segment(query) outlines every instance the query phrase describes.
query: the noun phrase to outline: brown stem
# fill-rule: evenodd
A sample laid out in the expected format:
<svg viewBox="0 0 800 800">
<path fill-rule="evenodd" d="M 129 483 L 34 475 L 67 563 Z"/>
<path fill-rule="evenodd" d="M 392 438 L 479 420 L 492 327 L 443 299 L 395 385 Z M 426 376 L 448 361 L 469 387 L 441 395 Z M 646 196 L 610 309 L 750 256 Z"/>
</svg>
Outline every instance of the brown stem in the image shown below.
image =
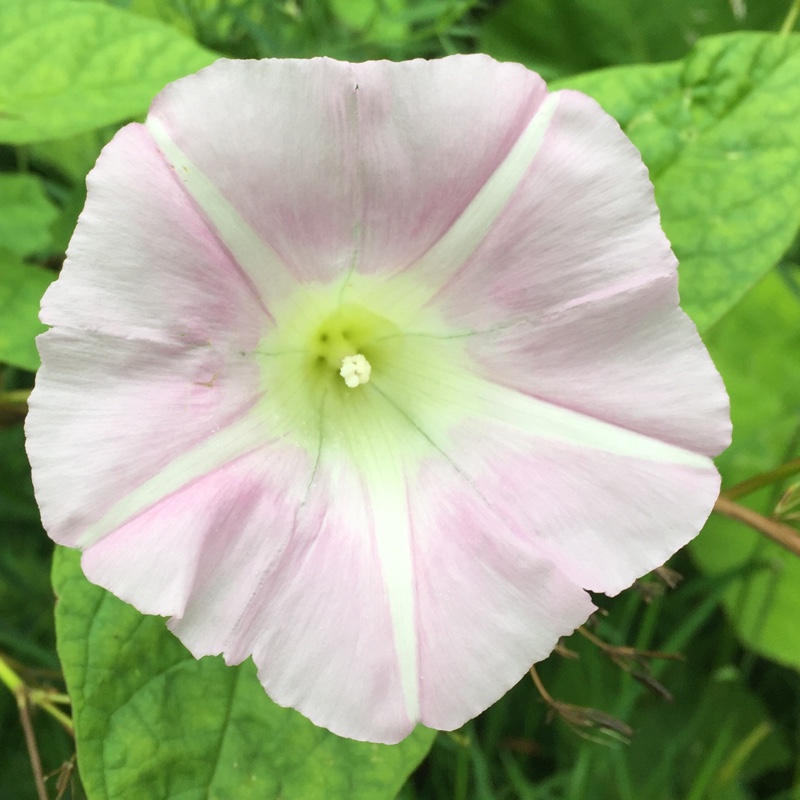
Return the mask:
<svg viewBox="0 0 800 800">
<path fill-rule="evenodd" d="M 30 718 L 27 701 L 23 694 L 19 692 L 18 697 L 18 706 L 26 744 L 32 768 L 38 796 L 39 800 L 49 800 L 45 783 L 41 760 Z"/>
<path fill-rule="evenodd" d="M 532 665 L 529 671 L 535 685 L 538 691 L 546 703 L 552 707 L 556 707 L 557 703 L 547 691 L 541 681 L 536 670 L 535 666 Z"/>
<path fill-rule="evenodd" d="M 606 642 L 593 634 L 584 626 L 580 626 L 575 630 L 601 650 L 613 658 L 632 659 L 655 659 L 677 661 L 683 660 L 683 656 L 678 653 L 668 653 L 659 651 L 643 650 L 628 646 L 613 645 Z"/>
<path fill-rule="evenodd" d="M 789 526 L 768 518 L 749 508 L 739 504 L 722 494 L 717 500 L 714 506 L 714 511 L 734 520 L 741 522 L 758 531 L 796 556 L 800 557 L 800 534 Z"/>
</svg>

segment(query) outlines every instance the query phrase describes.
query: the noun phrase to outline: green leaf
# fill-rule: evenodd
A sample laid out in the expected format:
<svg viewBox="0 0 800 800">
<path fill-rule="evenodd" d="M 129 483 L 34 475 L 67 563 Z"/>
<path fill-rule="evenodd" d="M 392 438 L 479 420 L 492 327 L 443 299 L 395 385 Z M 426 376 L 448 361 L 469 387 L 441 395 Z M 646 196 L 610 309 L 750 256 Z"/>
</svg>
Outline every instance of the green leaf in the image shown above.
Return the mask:
<svg viewBox="0 0 800 800">
<path fill-rule="evenodd" d="M 113 137 L 119 128 L 118 126 L 108 126 L 62 139 L 42 141 L 32 144 L 26 149 L 31 163 L 49 175 L 56 170 L 60 178 L 71 184 L 78 184 L 85 189 L 86 175 L 94 165 L 102 149 Z"/>
<path fill-rule="evenodd" d="M 26 256 L 46 249 L 50 243 L 50 235 L 49 228 L 59 213 L 48 197 L 39 178 L 28 174 L 0 174 L 0 246 L 19 256 Z"/>
<path fill-rule="evenodd" d="M 330 0 L 330 6 L 333 13 L 343 22 L 352 29 L 368 33 L 374 41 L 391 40 L 401 41 L 408 36 L 408 26 L 402 18 L 407 12 L 405 0 Z"/>
<path fill-rule="evenodd" d="M 378 800 L 392 798 L 431 746 L 435 733 L 421 727 L 399 745 L 383 746 L 346 740 L 317 727 L 296 712 L 271 703 L 259 683 L 251 660 L 238 667 L 226 667 L 220 658 L 193 659 L 160 618 L 145 616 L 84 579 L 76 550 L 57 549 L 52 576 L 58 600 L 56 619 L 58 648 L 74 710 L 79 766 L 89 800 L 209 800 Z"/>
<path fill-rule="evenodd" d="M 770 275 L 707 337 L 709 349 L 727 385 L 731 399 L 734 436 L 732 445 L 718 460 L 725 487 L 767 471 L 800 454 L 800 371 L 797 367 L 800 350 L 800 298 L 793 294 L 775 273 Z M 797 634 L 797 622 L 800 617 L 800 559 L 741 524 L 713 515 L 690 549 L 700 568 L 711 574 L 719 574 L 755 561 L 761 568 L 735 581 L 725 596 L 725 604 L 740 639 L 759 654 L 800 669 L 800 638 Z M 765 489 L 741 501 L 762 513 L 770 514 L 781 491 L 779 487 Z"/>
<path fill-rule="evenodd" d="M 793 241 L 800 223 L 800 36 L 740 33 L 701 40 L 683 61 L 660 65 L 614 68 L 569 79 L 558 84 L 591 94 L 618 121 L 640 150 L 654 182 L 664 228 L 679 258 L 682 304 L 702 332 L 714 324 L 779 260 Z"/>
<path fill-rule="evenodd" d="M 0 362 L 35 372 L 40 362 L 34 339 L 47 328 L 38 319 L 41 296 L 56 276 L 54 272 L 21 262 L 13 255 L 0 251 Z"/>
<path fill-rule="evenodd" d="M 482 25 L 478 49 L 502 60 L 519 61 L 539 71 L 548 80 L 562 76 L 619 64 L 668 61 L 683 57 L 692 43 L 706 36 L 743 29 L 778 30 L 790 3 L 741 2 L 737 0 L 672 0 L 668 3 L 658 3 L 648 0 L 506 0 Z"/>
<path fill-rule="evenodd" d="M 218 57 L 165 24 L 96 3 L 75 3 L 68 0 L 4 0 L 0 5 L 0 30 L 4 31 L 0 45 L 0 142 L 23 143 L 66 137 L 142 114 L 158 91 L 166 84 L 212 63 Z"/>
</svg>

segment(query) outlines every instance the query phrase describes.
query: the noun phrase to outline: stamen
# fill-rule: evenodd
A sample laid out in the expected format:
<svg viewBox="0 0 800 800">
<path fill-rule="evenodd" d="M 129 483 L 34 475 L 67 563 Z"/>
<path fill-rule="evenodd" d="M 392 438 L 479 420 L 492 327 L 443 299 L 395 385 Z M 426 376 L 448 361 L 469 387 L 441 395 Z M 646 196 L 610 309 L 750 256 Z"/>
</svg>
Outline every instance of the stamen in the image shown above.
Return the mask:
<svg viewBox="0 0 800 800">
<path fill-rule="evenodd" d="M 371 370 L 371 366 L 365 357 L 361 354 L 355 354 L 357 355 L 347 356 L 342 359 L 342 365 L 339 373 L 348 387 L 354 388 L 369 381 Z"/>
</svg>

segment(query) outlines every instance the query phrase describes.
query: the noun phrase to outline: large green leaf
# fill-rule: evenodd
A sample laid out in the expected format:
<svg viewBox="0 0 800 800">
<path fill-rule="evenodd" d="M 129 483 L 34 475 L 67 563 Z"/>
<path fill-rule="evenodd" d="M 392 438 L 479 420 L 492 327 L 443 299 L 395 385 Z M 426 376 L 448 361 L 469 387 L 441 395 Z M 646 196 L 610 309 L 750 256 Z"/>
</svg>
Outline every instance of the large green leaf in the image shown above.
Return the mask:
<svg viewBox="0 0 800 800">
<path fill-rule="evenodd" d="M 789 2 L 743 2 L 739 0 L 672 0 L 668 3 L 644 0 L 505 0 L 480 29 L 480 49 L 502 60 L 519 61 L 541 72 L 547 79 L 619 64 L 666 61 L 683 57 L 692 43 L 705 36 L 743 29 L 777 30 L 789 6 Z"/>
<path fill-rule="evenodd" d="M 55 273 L 20 261 L 12 254 L 0 250 L 0 361 L 19 368 L 35 371 L 40 364 L 34 338 L 46 328 L 38 319 L 41 296 L 55 277 Z"/>
<path fill-rule="evenodd" d="M 217 56 L 165 24 L 96 3 L 74 3 L 67 0 L 3 0 L 0 9 L 0 142 L 25 143 L 70 136 L 143 113 L 156 93 L 167 83 L 212 63 Z"/>
<path fill-rule="evenodd" d="M 732 446 L 717 460 L 727 487 L 776 466 L 800 454 L 800 371 L 797 364 L 800 351 L 800 301 L 775 274 L 771 274 L 707 337 L 710 351 L 725 381 L 731 398 L 734 436 Z M 800 618 L 800 560 L 743 525 L 714 515 L 692 546 L 691 552 L 702 568 L 712 574 L 723 573 L 753 561 L 762 566 L 736 581 L 726 594 L 725 603 L 740 638 L 754 650 L 774 660 L 800 668 L 800 638 L 797 625 Z M 766 489 L 746 499 L 746 503 L 762 513 L 770 513 L 776 499 L 775 490 Z"/>
<path fill-rule="evenodd" d="M 57 216 L 58 211 L 45 192 L 40 179 L 34 175 L 5 173 L 0 175 L 0 246 L 20 256 L 26 256 L 47 248 L 50 242 L 49 228 Z"/>
<path fill-rule="evenodd" d="M 394 797 L 405 779 L 427 753 L 435 733 L 420 727 L 400 745 L 384 746 L 345 740 L 315 726 L 294 710 L 278 707 L 267 698 L 250 661 L 238 667 L 226 667 L 220 658 L 193 659 L 158 617 L 146 617 L 83 578 L 77 552 L 59 548 L 54 561 L 53 580 L 58 600 L 56 616 L 58 648 L 74 710 L 79 765 L 89 800 L 278 800 L 377 800 Z"/>
<path fill-rule="evenodd" d="M 683 61 L 660 65 L 613 68 L 565 80 L 559 86 L 579 89 L 594 97 L 616 118 L 640 150 L 654 182 L 663 225 L 681 263 L 680 275 L 682 303 L 702 331 L 714 324 L 783 256 L 800 226 L 800 37 L 741 32 L 702 40 Z"/>
</svg>

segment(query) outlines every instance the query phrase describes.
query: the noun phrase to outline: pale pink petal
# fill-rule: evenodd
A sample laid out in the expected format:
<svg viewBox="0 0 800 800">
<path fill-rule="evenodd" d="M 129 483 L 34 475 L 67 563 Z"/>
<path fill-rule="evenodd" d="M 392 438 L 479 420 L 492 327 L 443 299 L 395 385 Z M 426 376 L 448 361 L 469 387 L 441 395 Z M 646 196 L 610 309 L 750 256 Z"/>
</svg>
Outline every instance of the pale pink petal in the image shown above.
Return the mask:
<svg viewBox="0 0 800 800">
<path fill-rule="evenodd" d="M 603 298 L 640 287 L 644 283 L 674 276 L 677 263 L 661 227 L 647 171 L 637 151 L 615 122 L 591 99 L 577 92 L 563 91 L 552 96 L 553 113 L 542 142 L 509 202 L 494 220 L 490 231 L 468 260 L 451 275 L 446 250 L 437 259 L 447 267 L 440 277 L 443 287 L 435 302 L 452 322 L 474 329 L 481 329 L 570 307 L 577 301 Z"/>
<path fill-rule="evenodd" d="M 676 279 L 666 278 L 602 298 L 587 300 L 545 315 L 537 315 L 466 339 L 468 349 L 488 379 L 559 405 L 706 455 L 716 455 L 730 443 L 731 428 L 728 397 L 720 377 L 698 335 L 695 326 L 677 306 Z"/>
<path fill-rule="evenodd" d="M 447 462 L 434 456 L 423 463 L 407 492 L 403 482 L 374 491 L 359 471 L 323 455 L 316 466 L 302 452 L 275 445 L 250 454 L 175 493 L 89 549 L 82 560 L 87 575 L 146 612 L 175 615 L 169 626 L 196 656 L 221 653 L 233 664 L 253 654 L 261 679 L 274 701 L 297 708 L 317 723 L 352 738 L 395 743 L 409 734 L 417 721 L 443 729 L 456 728 L 501 696 L 535 662 L 548 654 L 559 637 L 572 631 L 594 608 L 586 594 L 545 557 L 533 537 L 524 543 Z M 395 552 L 408 547 L 411 572 L 398 565 L 378 540 L 392 530 Z M 398 572 L 407 583 L 399 603 L 391 596 Z"/>
<path fill-rule="evenodd" d="M 395 743 L 410 733 L 417 720 L 406 713 L 385 585 L 375 543 L 374 516 L 370 498 L 357 470 L 322 459 L 317 465 L 303 450 L 275 443 L 257 450 L 166 497 L 86 551 L 82 563 L 87 576 L 145 612 L 174 615 L 170 627 L 196 656 L 223 653 L 228 663 L 238 663 L 252 654 L 272 699 L 299 709 L 314 721 L 348 737 Z"/>
<path fill-rule="evenodd" d="M 553 560 L 564 574 L 578 586 L 613 596 L 632 584 L 634 580 L 662 564 L 701 530 L 719 493 L 720 478 L 710 459 L 687 459 L 685 463 L 606 451 L 563 440 L 543 429 L 539 436 L 498 420 L 479 419 L 460 426 L 453 436 L 459 447 L 451 450 L 459 468 L 480 494 L 490 499 L 493 507 L 519 541 L 535 543 L 538 552 Z"/>
<path fill-rule="evenodd" d="M 188 612 L 200 616 L 208 631 L 217 631 L 215 643 L 200 649 L 199 655 L 219 652 L 226 636 L 219 631 L 230 631 L 290 537 L 296 508 L 303 501 L 314 464 L 303 450 L 281 443 L 259 448 L 183 484 L 172 493 L 164 493 L 83 552 L 82 566 L 88 578 L 97 584 L 106 587 L 144 613 L 179 617 Z M 215 582 L 227 586 L 228 593 L 223 604 L 206 592 Z M 287 480 L 284 470 L 291 469 L 292 480 Z"/>
<path fill-rule="evenodd" d="M 410 734 L 419 718 L 403 686 L 403 663 L 408 654 L 398 637 L 392 610 L 391 582 L 380 554 L 380 510 L 359 471 L 337 457 L 326 458 L 324 449 L 306 501 L 298 510 L 293 538 L 271 580 L 266 580 L 256 601 L 256 612 L 238 634 L 252 652 L 262 683 L 275 701 L 296 708 L 315 722 L 345 737 L 393 744 Z"/>
<path fill-rule="evenodd" d="M 293 273 L 305 281 L 335 279 L 352 267 L 364 272 L 394 271 L 415 261 L 443 235 L 503 160 L 545 98 L 542 79 L 517 64 L 500 64 L 485 56 L 459 56 L 435 62 L 345 64 L 327 59 L 300 60 L 224 61 L 169 86 L 155 101 L 147 121 L 158 137 L 165 136 L 167 157 L 175 163 L 185 157 L 188 171 L 196 168 Z"/>
<path fill-rule="evenodd" d="M 224 355 L 254 348 L 269 320 L 248 280 L 216 239 L 159 152 L 144 126 L 134 124 L 122 129 L 106 147 L 87 179 L 88 195 L 59 280 L 53 283 L 43 299 L 41 317 L 46 324 L 95 331 L 116 336 L 188 346 L 205 345 Z M 202 378 L 209 381 L 213 372 Z"/>
<path fill-rule="evenodd" d="M 414 267 L 429 275 L 438 265 L 444 285 L 432 302 L 452 326 L 463 331 L 467 348 L 487 378 L 545 400 L 707 455 L 716 455 L 731 442 L 727 392 L 694 327 L 678 307 L 676 260 L 661 229 L 650 180 L 637 152 L 616 124 L 591 99 L 571 91 L 554 94 L 554 114 L 526 176 L 472 256 L 447 279 L 448 253 L 459 246 L 449 233 Z"/>
<path fill-rule="evenodd" d="M 77 546 L 92 526 L 97 524 L 130 492 L 161 472 L 169 464 L 244 417 L 258 396 L 259 375 L 255 365 L 243 357 L 202 343 L 180 344 L 118 338 L 59 327 L 38 337 L 42 361 L 26 421 L 27 449 L 33 469 L 34 485 L 44 524 L 50 536 L 60 543 Z M 241 448 L 250 447 L 246 434 Z"/>
<path fill-rule="evenodd" d="M 420 705 L 422 722 L 437 729 L 452 730 L 496 701 L 525 674 L 531 664 L 548 656 L 560 636 L 568 635 L 589 616 L 594 608 L 586 592 L 555 565 L 533 529 L 525 537 L 507 523 L 506 510 L 499 499 L 483 492 L 485 485 L 475 484 L 443 457 L 426 459 L 411 485 L 409 503 L 413 539 L 418 632 Z"/>
<path fill-rule="evenodd" d="M 42 360 L 26 423 L 28 449 L 44 523 L 54 540 L 75 546 L 130 492 L 158 474 L 166 465 L 242 417 L 263 393 L 258 365 L 248 358 L 270 321 L 253 287 L 208 228 L 142 125 L 124 127 L 104 150 L 88 179 L 88 196 L 61 275 L 46 293 L 42 306 L 42 320 L 57 327 L 38 339 Z"/>
<path fill-rule="evenodd" d="M 438 373 L 436 386 L 424 385 L 400 391 L 414 379 L 413 364 L 377 379 L 376 387 L 386 396 L 405 397 L 426 440 L 430 442 L 520 540 L 534 543 L 538 554 L 554 561 L 579 587 L 614 594 L 663 562 L 701 529 L 719 492 L 719 476 L 710 458 L 694 451 L 519 392 L 452 367 Z M 435 403 L 450 410 L 452 425 L 444 431 L 420 410 Z"/>
<path fill-rule="evenodd" d="M 353 65 L 358 84 L 359 153 L 362 206 L 358 270 L 365 272 L 391 271 L 410 264 L 446 233 L 506 158 L 547 97 L 543 79 L 516 63 L 499 63 L 484 55 L 456 56 L 439 61 L 411 61 L 400 66 L 383 61 Z"/>
</svg>

